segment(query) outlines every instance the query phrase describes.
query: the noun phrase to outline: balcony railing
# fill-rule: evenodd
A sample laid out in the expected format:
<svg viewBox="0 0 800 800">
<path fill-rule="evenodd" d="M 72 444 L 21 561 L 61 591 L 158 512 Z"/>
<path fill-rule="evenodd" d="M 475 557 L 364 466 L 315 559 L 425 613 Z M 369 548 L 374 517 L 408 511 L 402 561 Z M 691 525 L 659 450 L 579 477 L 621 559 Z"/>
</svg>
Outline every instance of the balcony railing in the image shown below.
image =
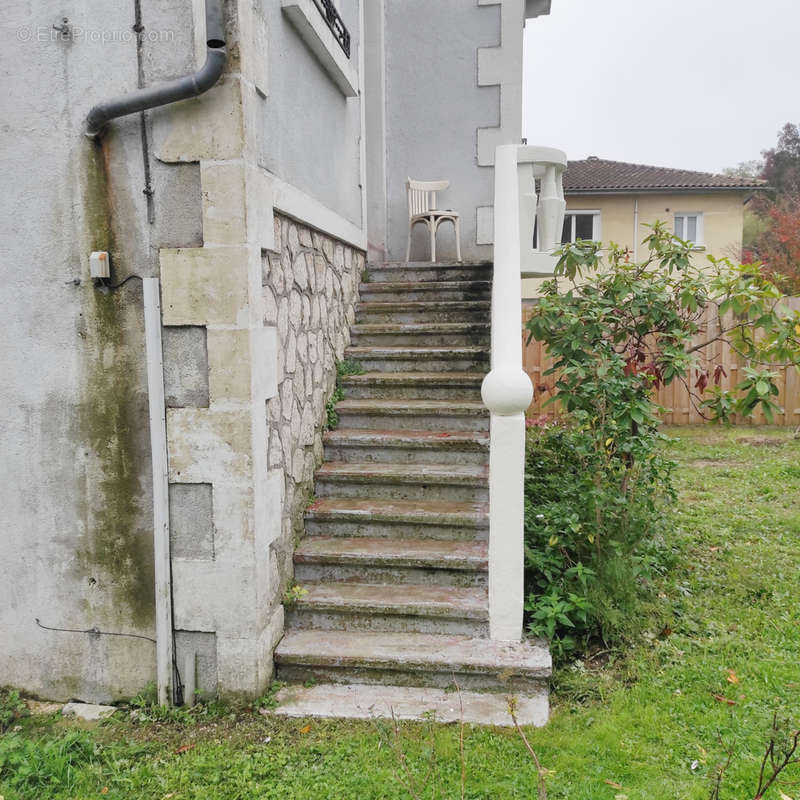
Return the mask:
<svg viewBox="0 0 800 800">
<path fill-rule="evenodd" d="M 533 390 L 530 379 L 522 367 L 521 276 L 526 275 L 552 275 L 557 259 L 553 252 L 559 246 L 565 208 L 561 178 L 566 165 L 566 155 L 558 149 L 501 144 L 496 151 L 494 213 L 494 266 L 491 307 L 491 370 L 483 382 L 481 392 L 484 403 L 490 411 L 489 516 L 489 597 L 490 639 L 519 640 L 522 635 L 523 609 L 523 564 L 525 411 L 531 403 Z M 538 230 L 539 246 L 534 248 L 534 224 Z"/>
<path fill-rule="evenodd" d="M 346 56 L 350 59 L 351 51 L 351 36 L 332 0 L 313 0 L 318 9 Z"/>
</svg>

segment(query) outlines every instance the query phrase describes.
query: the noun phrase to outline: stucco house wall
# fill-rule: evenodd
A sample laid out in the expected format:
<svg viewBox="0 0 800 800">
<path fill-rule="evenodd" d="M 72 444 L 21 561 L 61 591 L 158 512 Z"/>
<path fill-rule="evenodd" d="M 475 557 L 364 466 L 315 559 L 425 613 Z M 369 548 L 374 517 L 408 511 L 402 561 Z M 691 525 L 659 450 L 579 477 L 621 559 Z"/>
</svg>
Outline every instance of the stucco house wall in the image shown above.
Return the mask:
<svg viewBox="0 0 800 800">
<path fill-rule="evenodd" d="M 312 197 L 359 229 L 364 228 L 362 201 L 366 190 L 362 185 L 363 163 L 361 145 L 362 101 L 360 97 L 346 97 L 318 61 L 281 7 L 281 2 L 260 2 L 263 11 L 264 39 L 267 46 L 264 56 L 267 86 L 263 90 L 267 96 L 258 104 L 257 131 L 258 163 L 276 177 Z M 350 63 L 357 72 L 361 54 L 361 0 L 342 0 L 339 10 L 351 36 Z"/>
<path fill-rule="evenodd" d="M 491 257 L 493 148 L 520 139 L 522 29 L 525 19 L 549 11 L 547 0 L 340 1 L 338 7 L 351 35 L 351 58 L 343 57 L 312 0 L 225 0 L 227 52 L 226 72 L 214 87 L 200 97 L 112 121 L 98 141 L 85 136 L 85 117 L 94 104 L 195 71 L 205 59 L 204 0 L 72 0 L 64 12 L 20 1 L 7 3 L 0 65 L 10 78 L 0 101 L 5 132 L 0 147 L 6 190 L 0 199 L 0 268 L 5 301 L 0 316 L 9 345 L 0 352 L 0 416 L 3 432 L 0 533 L 0 681 L 48 698 L 108 701 L 134 694 L 156 677 L 154 595 L 153 501 L 142 287 L 138 278 L 160 279 L 167 438 L 172 589 L 177 664 L 196 651 L 201 692 L 254 696 L 273 675 L 272 651 L 283 632 L 282 593 L 291 579 L 291 550 L 321 445 L 325 401 L 345 346 L 368 246 L 374 258 L 402 258 L 406 248 L 405 176 L 449 178 L 454 188 L 441 201 L 461 211 L 466 259 Z M 89 276 L 89 253 L 110 251 L 111 286 L 96 286 Z M 309 44 L 309 25 L 328 41 L 326 55 Z M 452 235 L 442 232 L 441 255 L 453 254 Z"/>
<path fill-rule="evenodd" d="M 0 197 L 4 342 L 0 357 L 0 403 L 3 437 L 0 531 L 0 683 L 13 683 L 44 697 L 105 699 L 138 691 L 153 675 L 154 645 L 145 639 L 50 631 L 36 625 L 153 636 L 152 509 L 141 285 L 135 280 L 110 295 L 95 290 L 88 276 L 88 252 L 109 249 L 117 282 L 129 275 L 157 276 L 159 247 L 202 243 L 199 165 L 169 167 L 151 158 L 149 164 L 157 212 L 148 223 L 141 132 L 137 117 L 115 126 L 101 147 L 95 147 L 83 133 L 85 115 L 93 102 L 135 88 L 138 74 L 136 43 L 111 40 L 131 33 L 132 5 L 121 0 L 77 0 L 69 4 L 69 36 L 53 31 L 63 15 L 42 4 L 12 3 L 4 7 L 3 71 L 10 76 L 0 100 L 4 131 L 0 146 L 5 188 Z M 189 2 L 164 3 L 143 1 L 148 25 L 164 38 L 144 43 L 142 65 L 145 81 L 157 81 L 184 72 L 193 62 L 192 12 Z"/>
<path fill-rule="evenodd" d="M 10 80 L 0 102 L 5 129 L 1 154 L 7 189 L 0 200 L 4 329 L 11 344 L 0 355 L 3 438 L 0 585 L 0 684 L 12 684 L 45 698 L 105 701 L 134 694 L 155 677 L 153 554 L 153 508 L 141 283 L 134 279 L 111 291 L 96 289 L 89 277 L 88 256 L 93 249 L 110 251 L 113 284 L 132 276 L 161 278 L 177 663 L 190 648 L 198 653 L 199 686 L 203 691 L 253 695 L 272 675 L 271 651 L 282 632 L 281 593 L 291 575 L 280 551 L 296 505 L 290 495 L 295 477 L 307 480 L 324 404 L 314 389 L 284 380 L 299 363 L 325 396 L 344 342 L 329 327 L 343 328 L 351 313 L 365 246 L 361 107 L 359 97 L 345 98 L 288 24 L 278 3 L 227 0 L 228 61 L 222 81 L 203 97 L 147 112 L 113 121 L 98 143 L 84 135 L 85 116 L 95 103 L 196 70 L 204 59 L 203 0 L 141 0 L 143 41 L 131 35 L 135 5 L 127 0 L 75 0 L 64 15 L 23 3 L 10 3 L 3 20 L 7 44 L 0 58 Z M 325 318 L 294 317 L 297 292 L 327 297 Z M 344 0 L 342 14 L 352 16 L 353 70 L 359 85 L 361 3 Z M 323 285 L 309 284 L 306 258 L 324 260 Z M 288 310 L 297 350 L 290 363 L 288 331 L 277 333 Z M 290 397 L 268 402 L 292 383 L 300 415 L 296 420 Z M 284 267 L 277 291 L 269 265 L 276 259 Z M 313 412 L 312 433 L 306 432 L 306 405 Z M 285 457 L 280 429 L 288 425 Z"/>
<path fill-rule="evenodd" d="M 460 212 L 462 255 L 467 260 L 479 261 L 491 259 L 494 148 L 498 145 L 521 141 L 523 29 L 527 20 L 549 12 L 549 3 L 520 0 L 407 0 L 401 4 L 375 0 L 366 8 L 366 26 L 373 38 L 367 50 L 366 89 L 370 104 L 367 108 L 367 155 L 369 190 L 370 258 L 403 261 L 406 251 L 408 224 L 406 178 L 425 180 L 448 179 L 452 186 L 437 198 L 437 205 Z M 440 260 L 456 257 L 452 225 L 441 226 L 436 252 Z M 417 225 L 412 242 L 412 259 L 428 260 L 430 249 L 426 227 Z"/>
</svg>

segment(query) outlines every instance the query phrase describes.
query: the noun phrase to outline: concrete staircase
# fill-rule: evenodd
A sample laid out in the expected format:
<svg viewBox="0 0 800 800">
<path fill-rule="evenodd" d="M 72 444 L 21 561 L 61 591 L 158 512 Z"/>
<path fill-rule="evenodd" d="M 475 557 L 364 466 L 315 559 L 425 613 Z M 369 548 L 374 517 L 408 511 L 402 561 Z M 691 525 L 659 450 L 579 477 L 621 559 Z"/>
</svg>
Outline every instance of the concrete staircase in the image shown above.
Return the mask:
<svg viewBox="0 0 800 800">
<path fill-rule="evenodd" d="M 341 379 L 345 398 L 337 406 L 339 426 L 325 435 L 325 461 L 316 474 L 316 496 L 305 516 L 306 535 L 295 553 L 295 580 L 307 593 L 287 609 L 287 632 L 275 652 L 278 678 L 292 684 L 279 692 L 277 713 L 295 716 L 370 717 L 390 714 L 410 720 L 432 710 L 438 719 L 509 725 L 507 697 L 515 694 L 520 721 L 542 725 L 547 719 L 550 660 L 546 647 L 489 640 L 487 581 L 488 553 L 488 414 L 480 399 L 480 385 L 489 363 L 491 265 L 373 264 L 360 291 L 361 300 L 346 357 L 358 362 L 365 372 Z"/>
</svg>

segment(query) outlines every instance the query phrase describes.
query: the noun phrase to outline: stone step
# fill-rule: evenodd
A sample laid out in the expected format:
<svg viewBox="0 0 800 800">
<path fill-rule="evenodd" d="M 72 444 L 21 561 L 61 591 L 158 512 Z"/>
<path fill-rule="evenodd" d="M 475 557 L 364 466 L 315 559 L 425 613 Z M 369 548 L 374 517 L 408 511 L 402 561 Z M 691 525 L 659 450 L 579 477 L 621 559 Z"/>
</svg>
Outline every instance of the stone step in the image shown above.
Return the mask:
<svg viewBox="0 0 800 800">
<path fill-rule="evenodd" d="M 481 371 L 485 373 L 489 370 L 490 350 L 488 346 L 442 347 L 377 347 L 362 346 L 358 347 L 348 347 L 345 351 L 346 358 L 357 361 L 366 372 L 378 371 L 389 372 L 471 372 Z"/>
<path fill-rule="evenodd" d="M 359 294 L 361 302 L 407 302 L 422 301 L 432 303 L 452 301 L 489 301 L 491 296 L 491 282 L 487 280 L 478 281 L 460 281 L 418 282 L 400 281 L 362 282 Z"/>
<path fill-rule="evenodd" d="M 395 498 L 352 498 L 330 497 L 316 499 L 305 512 L 305 531 L 310 536 L 331 536 L 410 539 L 428 539 L 440 541 L 485 541 L 488 537 L 488 508 L 487 503 L 403 500 Z"/>
<path fill-rule="evenodd" d="M 400 323 L 356 324 L 351 326 L 351 343 L 354 347 L 363 346 L 388 346 L 397 347 L 406 345 L 410 346 L 441 347 L 490 346 L 490 324 L 484 320 L 480 322 L 432 322 L 409 324 Z"/>
<path fill-rule="evenodd" d="M 373 584 L 360 582 L 303 583 L 304 596 L 286 608 L 288 627 L 292 630 L 362 631 L 409 632 L 461 635 L 478 638 L 488 636 L 488 595 L 485 587 L 466 587 L 414 584 Z"/>
<path fill-rule="evenodd" d="M 326 433 L 324 437 L 325 460 L 353 463 L 460 464 L 488 464 L 489 434 L 480 432 L 449 432 L 429 431 L 353 429 L 340 427 Z"/>
<path fill-rule="evenodd" d="M 340 426 L 348 428 L 383 430 L 418 430 L 448 432 L 467 431 L 489 431 L 489 413 L 482 402 L 468 401 L 429 400 L 346 399 L 335 405 Z"/>
<path fill-rule="evenodd" d="M 443 500 L 451 502 L 488 502 L 488 468 L 480 465 L 407 465 L 385 464 L 353 464 L 332 462 L 323 464 L 316 474 L 316 492 L 318 497 L 351 497 L 414 500 Z"/>
<path fill-rule="evenodd" d="M 509 695 L 505 692 L 484 692 L 454 691 L 427 687 L 354 684 L 348 685 L 324 683 L 308 687 L 298 685 L 286 686 L 276 693 L 277 707 L 270 713 L 291 718 L 334 718 L 363 719 L 386 718 L 408 721 L 424 721 L 432 719 L 441 724 L 458 723 L 500 726 L 514 726 L 508 705 Z M 515 714 L 520 726 L 542 726 L 546 724 L 549 714 L 547 691 L 543 689 L 535 693 L 515 695 L 516 707 Z"/>
<path fill-rule="evenodd" d="M 471 280 L 490 280 L 493 273 L 493 266 L 488 263 L 461 264 L 453 263 L 409 262 L 410 263 L 396 262 L 395 263 L 373 264 L 368 265 L 367 270 L 368 282 L 443 282 Z"/>
<path fill-rule="evenodd" d="M 453 301 L 431 302 L 426 301 L 360 302 L 356 308 L 356 319 L 358 323 L 374 324 L 385 323 L 462 322 L 473 322 L 488 321 L 490 317 L 490 300 L 480 301 Z"/>
<path fill-rule="evenodd" d="M 342 377 L 340 381 L 345 397 L 355 399 L 453 399 L 468 400 L 477 402 L 481 400 L 480 390 L 485 375 L 483 371 L 462 372 L 382 372 L 374 371 L 361 374 Z"/>
<path fill-rule="evenodd" d="M 500 690 L 509 693 L 535 693 L 545 688 L 551 672 L 551 660 L 547 647 L 527 642 L 505 642 L 442 634 L 301 630 L 289 630 L 275 650 L 278 679 L 299 682 L 312 680 L 336 683 L 384 684 L 400 686 L 428 686 L 446 688 L 455 684 L 463 690 Z"/>
<path fill-rule="evenodd" d="M 488 566 L 488 547 L 485 541 L 446 541 L 422 539 L 401 539 L 358 537 L 307 536 L 295 550 L 295 581 L 303 586 L 324 581 L 358 581 L 374 584 L 381 583 L 426 584 L 441 586 L 485 586 Z"/>
</svg>

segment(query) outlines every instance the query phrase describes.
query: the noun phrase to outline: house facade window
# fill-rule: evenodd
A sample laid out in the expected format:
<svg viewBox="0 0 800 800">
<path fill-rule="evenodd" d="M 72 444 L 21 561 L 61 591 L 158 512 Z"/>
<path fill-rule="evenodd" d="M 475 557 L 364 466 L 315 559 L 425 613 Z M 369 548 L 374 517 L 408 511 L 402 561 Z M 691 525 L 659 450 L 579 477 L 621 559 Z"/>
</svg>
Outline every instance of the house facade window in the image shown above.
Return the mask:
<svg viewBox="0 0 800 800">
<path fill-rule="evenodd" d="M 702 212 L 683 212 L 674 214 L 674 234 L 679 238 L 689 242 L 698 247 L 702 247 L 704 243 L 703 236 L 703 216 Z"/>
<path fill-rule="evenodd" d="M 600 240 L 600 212 L 596 210 L 588 210 L 572 211 L 568 210 L 565 214 L 561 240 L 561 244 L 572 243 L 580 239 L 585 240 Z"/>
</svg>

